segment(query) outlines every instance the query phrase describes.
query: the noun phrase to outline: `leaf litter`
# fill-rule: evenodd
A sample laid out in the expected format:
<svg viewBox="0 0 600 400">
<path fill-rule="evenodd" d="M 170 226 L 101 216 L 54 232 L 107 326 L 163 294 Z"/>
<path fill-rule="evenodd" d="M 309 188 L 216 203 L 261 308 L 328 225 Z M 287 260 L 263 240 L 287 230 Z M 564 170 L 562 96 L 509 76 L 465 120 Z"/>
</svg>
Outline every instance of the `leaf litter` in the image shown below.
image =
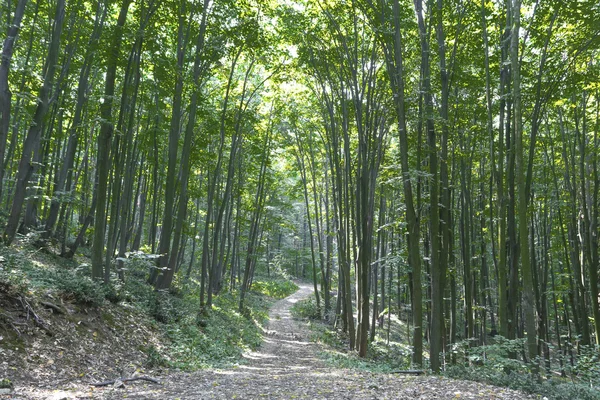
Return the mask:
<svg viewBox="0 0 600 400">
<path fill-rule="evenodd" d="M 76 326 L 51 327 L 57 331 L 54 337 L 54 351 L 47 354 L 37 353 L 35 341 L 20 365 L 7 368 L 6 362 L 1 363 L 0 374 L 16 377 L 15 390 L 9 395 L 0 395 L 0 398 L 23 399 L 207 399 L 415 399 L 423 400 L 436 399 L 537 399 L 537 396 L 475 382 L 456 380 L 438 376 L 408 376 L 329 367 L 318 355 L 323 349 L 321 344 L 310 341 L 311 333 L 306 324 L 293 318 L 289 312 L 294 303 L 312 294 L 310 285 L 301 284 L 298 292 L 275 303 L 271 309 L 263 343 L 259 350 L 245 353 L 243 363 L 227 369 L 202 370 L 194 372 L 134 370 L 124 374 L 125 369 L 141 364 L 143 353 L 131 345 L 132 341 L 139 343 L 159 340 L 150 332 L 136 332 L 135 320 L 124 321 L 109 332 L 93 325 L 94 314 L 88 315 L 88 320 L 83 329 L 86 333 L 84 341 L 80 336 L 66 335 L 69 339 L 62 340 L 62 330 L 77 330 Z M 119 376 L 127 378 L 144 374 L 158 380 L 161 384 L 141 380 L 125 383 L 125 379 L 115 379 Z M 98 388 L 90 386 L 93 377 L 95 381 L 114 379 L 116 383 Z M 27 373 L 20 376 L 14 370 L 19 368 Z M 37 368 L 32 368 L 31 363 L 37 363 Z M 129 318 L 124 313 L 121 318 Z"/>
</svg>

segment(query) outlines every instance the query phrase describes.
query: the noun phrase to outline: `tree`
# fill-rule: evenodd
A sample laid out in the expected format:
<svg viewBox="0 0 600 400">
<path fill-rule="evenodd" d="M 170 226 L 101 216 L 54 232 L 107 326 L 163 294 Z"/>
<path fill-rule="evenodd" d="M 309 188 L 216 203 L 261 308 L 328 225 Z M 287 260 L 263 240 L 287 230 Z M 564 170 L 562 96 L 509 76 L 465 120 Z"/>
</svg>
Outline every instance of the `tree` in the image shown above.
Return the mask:
<svg viewBox="0 0 600 400">
<path fill-rule="evenodd" d="M 527 209 L 528 201 L 525 184 L 525 170 L 523 150 L 523 134 L 521 100 L 521 81 L 519 59 L 519 38 L 521 7 L 521 0 L 514 0 L 512 6 L 511 56 L 511 65 L 513 76 L 514 132 L 516 147 L 515 145 L 519 201 L 518 209 L 520 253 L 523 278 L 523 305 L 527 327 L 527 338 L 529 358 L 533 361 L 537 356 L 537 346 L 536 327 L 534 311 L 533 279 L 530 261 L 528 221 Z"/>
<path fill-rule="evenodd" d="M 40 89 L 38 97 L 38 102 L 32 123 L 29 129 L 24 143 L 17 174 L 17 180 L 13 197 L 11 210 L 4 234 L 4 240 L 6 244 L 11 244 L 15 237 L 18 227 L 29 181 L 33 172 L 34 168 L 32 161 L 34 153 L 39 150 L 41 136 L 45 118 L 49 108 L 51 99 L 51 92 L 54 82 L 65 13 L 65 0 L 59 0 L 57 4 L 53 24 L 52 39 L 48 51 L 46 62 L 46 68 L 43 85 Z M 4 48 L 10 52 L 10 46 Z M 7 118 L 10 114 L 6 113 Z M 8 123 L 8 117 L 5 122 Z"/>
<path fill-rule="evenodd" d="M 120 55 L 120 50 L 123 37 L 123 28 L 126 22 L 127 15 L 131 0 L 123 0 L 111 41 L 113 46 L 108 55 L 107 62 L 103 101 L 100 108 L 102 121 L 100 130 L 97 140 L 98 150 L 98 181 L 95 189 L 97 193 L 95 205 L 94 230 L 94 237 L 92 247 L 92 278 L 97 279 L 103 279 L 107 284 L 110 279 L 110 265 L 104 265 L 104 248 L 106 228 L 106 215 L 107 195 L 110 164 L 111 139 L 113 134 L 112 109 L 114 98 L 117 67 Z"/>
<path fill-rule="evenodd" d="M 17 39 L 19 31 L 21 27 L 21 22 L 26 9 L 27 0 L 20 0 L 17 4 L 14 15 L 12 25 L 8 28 L 6 38 L 3 43 L 0 67 L 0 161 L 0 178 L 4 177 L 4 160 L 7 140 L 10 127 L 10 121 L 12 94 L 9 87 L 9 71 L 15 43 Z M 2 197 L 2 192 L 3 186 L 0 181 L 0 200 Z"/>
</svg>

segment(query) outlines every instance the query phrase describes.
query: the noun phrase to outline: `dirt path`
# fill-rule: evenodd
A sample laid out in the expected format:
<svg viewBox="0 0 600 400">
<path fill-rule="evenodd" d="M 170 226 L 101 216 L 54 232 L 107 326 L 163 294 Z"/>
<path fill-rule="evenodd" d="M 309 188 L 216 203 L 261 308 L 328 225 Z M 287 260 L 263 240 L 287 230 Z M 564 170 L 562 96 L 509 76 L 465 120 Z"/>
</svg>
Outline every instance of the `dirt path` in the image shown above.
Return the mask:
<svg viewBox="0 0 600 400">
<path fill-rule="evenodd" d="M 258 351 L 246 354 L 247 364 L 232 369 L 200 371 L 192 373 L 176 373 L 158 378 L 165 384 L 161 386 L 143 382 L 134 382 L 123 388 L 80 389 L 73 391 L 46 392 L 46 396 L 34 398 L 56 399 L 79 398 L 112 399 L 271 399 L 463 399 L 532 399 L 537 397 L 528 396 L 512 391 L 471 382 L 457 381 L 439 377 L 418 377 L 372 373 L 328 367 L 318 356 L 319 345 L 309 341 L 310 333 L 305 323 L 291 318 L 290 309 L 295 302 L 312 295 L 312 287 L 300 283 L 300 290 L 288 297 L 275 303 L 270 312 L 270 320 L 264 343 Z"/>
</svg>

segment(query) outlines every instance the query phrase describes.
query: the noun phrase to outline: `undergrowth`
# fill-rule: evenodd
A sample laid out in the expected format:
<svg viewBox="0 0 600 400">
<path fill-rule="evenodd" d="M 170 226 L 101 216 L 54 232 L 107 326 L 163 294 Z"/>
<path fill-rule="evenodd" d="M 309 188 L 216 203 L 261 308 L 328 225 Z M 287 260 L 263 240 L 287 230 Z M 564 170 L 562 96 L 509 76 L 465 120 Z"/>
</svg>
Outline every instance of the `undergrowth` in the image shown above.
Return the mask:
<svg viewBox="0 0 600 400">
<path fill-rule="evenodd" d="M 89 264 L 65 260 L 51 254 L 38 252 L 25 246 L 20 251 L 12 248 L 0 247 L 0 285 L 6 293 L 22 294 L 31 298 L 53 293 L 66 301 L 89 307 L 102 308 L 109 302 L 116 304 L 124 304 L 138 309 L 153 319 L 165 338 L 163 346 L 148 345 L 141 348 L 146 354 L 146 367 L 169 367 L 187 370 L 236 364 L 241 362 L 241 355 L 245 350 L 258 348 L 262 341 L 263 326 L 267 320 L 269 307 L 276 298 L 284 298 L 299 289 L 294 283 L 282 278 L 255 277 L 251 290 L 246 294 L 244 314 L 238 312 L 239 293 L 235 291 L 224 291 L 213 298 L 212 308 L 201 312 L 198 285 L 192 281 L 183 282 L 176 280 L 171 290 L 157 291 L 147 283 L 147 274 L 154 264 L 152 259 L 139 255 L 126 260 L 125 283 L 113 276 L 109 286 L 92 280 Z"/>
<path fill-rule="evenodd" d="M 243 350 L 256 348 L 262 343 L 262 327 L 267 319 L 270 302 L 253 293 L 249 293 L 246 298 L 247 316 L 238 312 L 238 298 L 237 293 L 228 292 L 215 298 L 211 311 L 206 315 L 200 315 L 192 309 L 181 319 L 164 327 L 167 335 L 172 343 L 169 349 L 168 354 L 172 366 L 182 369 L 195 369 L 209 367 L 220 367 L 238 363 Z"/>
<path fill-rule="evenodd" d="M 257 277 L 251 288 L 253 292 L 259 293 L 273 298 L 280 299 L 284 298 L 292 294 L 298 290 L 298 286 L 293 282 L 289 280 L 281 278 Z"/>
<path fill-rule="evenodd" d="M 540 395 L 548 399 L 555 400 L 600 400 L 600 391 L 585 384 L 571 382 L 559 378 L 543 380 L 541 381 L 534 375 L 527 373 L 523 373 L 511 372 L 507 373 L 480 366 L 475 367 L 459 366 L 448 367 L 445 375 L 452 378 L 464 380 L 470 380 Z"/>
<path fill-rule="evenodd" d="M 316 301 L 314 297 L 309 297 L 311 298 L 304 299 L 297 302 L 291 307 L 291 312 L 294 317 L 302 319 L 317 320 L 321 319 L 321 312 L 317 306 Z"/>
<path fill-rule="evenodd" d="M 576 378 L 567 379 L 555 374 L 550 378 L 537 376 L 530 373 L 530 366 L 521 361 L 509 358 L 509 354 L 522 352 L 524 344 L 524 339 L 508 340 L 497 336 L 493 344 L 477 347 L 469 346 L 467 341 L 456 344 L 453 350 L 455 358 L 459 361 L 459 365 L 447 367 L 444 375 L 455 379 L 476 381 L 539 395 L 547 399 L 566 400 L 576 399 L 581 400 L 600 400 L 600 368 L 598 347 L 581 347 L 577 362 L 572 366 L 567 367 L 568 362 L 564 362 L 566 374 Z M 378 329 L 374 340 L 369 344 L 367 356 L 361 359 L 355 351 L 349 351 L 349 340 L 346 334 L 321 321 L 315 300 L 311 298 L 296 303 L 292 309 L 293 316 L 307 321 L 312 332 L 311 341 L 321 343 L 324 348 L 320 355 L 331 367 L 353 369 L 384 373 L 412 368 L 410 364 L 412 348 L 404 342 L 404 334 L 405 326 L 401 327 L 397 318 L 391 318 L 397 324 L 392 323 L 392 333 L 390 341 L 385 340 L 386 332 Z"/>
<path fill-rule="evenodd" d="M 357 353 L 349 350 L 349 340 L 346 334 L 339 330 L 334 329 L 333 326 L 321 321 L 321 313 L 316 304 L 316 299 L 312 298 L 299 301 L 292 308 L 292 315 L 297 318 L 307 320 L 311 331 L 310 341 L 323 344 L 324 349 L 320 355 L 327 364 L 336 368 L 344 368 L 375 372 L 391 372 L 408 368 L 410 361 L 410 347 L 396 342 L 387 343 L 378 335 L 369 346 L 366 358 L 359 357 Z"/>
<path fill-rule="evenodd" d="M 64 299 L 87 306 L 98 307 L 104 303 L 107 287 L 91 279 L 90 267 L 86 264 L 78 265 L 71 260 L 66 260 L 60 257 L 31 249 L 26 247 L 20 251 L 16 251 L 12 248 L 0 247 L 1 262 L 0 267 L 0 281 L 5 285 L 12 287 L 15 292 L 30 294 L 51 290 Z"/>
<path fill-rule="evenodd" d="M 458 343 L 454 348 L 454 352 L 459 364 L 447 368 L 445 375 L 456 379 L 471 380 L 541 395 L 549 399 L 564 400 L 576 399 L 581 400 L 600 400 L 600 366 L 598 358 L 598 347 L 581 346 L 579 356 L 576 363 L 572 366 L 565 366 L 565 373 L 569 375 L 570 379 L 560 376 L 559 370 L 547 375 L 542 371 L 537 375 L 530 373 L 531 366 L 520 360 L 510 358 L 508 354 L 522 351 L 525 343 L 524 339 L 507 340 L 501 336 L 495 336 L 494 343 L 484 346 L 470 347 L 467 342 Z M 538 364 L 543 366 L 543 361 Z"/>
<path fill-rule="evenodd" d="M 222 367 L 239 363 L 243 352 L 249 349 L 256 349 L 262 342 L 264 326 L 268 318 L 268 310 L 274 300 L 286 297 L 299 289 L 295 284 L 287 280 L 279 278 L 256 277 L 251 289 L 246 295 L 244 313 L 239 313 L 239 293 L 235 291 L 227 291 L 214 298 L 211 309 L 205 313 L 199 313 L 199 304 L 197 297 L 188 293 L 178 301 L 177 308 L 180 317 L 165 326 L 166 333 L 172 343 L 168 351 L 168 357 L 172 366 L 182 369 L 194 369 L 210 367 Z"/>
<path fill-rule="evenodd" d="M 252 290 L 246 294 L 244 314 L 238 311 L 239 293 L 235 291 L 226 291 L 213 298 L 212 308 L 206 312 L 200 312 L 200 305 L 196 291 L 185 288 L 177 296 L 164 292 L 146 291 L 139 287 L 126 291 L 132 296 L 134 291 L 145 298 L 146 311 L 158 321 L 163 323 L 163 330 L 171 343 L 164 355 L 164 361 L 150 350 L 148 357 L 150 363 L 163 364 L 183 370 L 192 370 L 201 368 L 230 366 L 241 362 L 241 356 L 244 351 L 257 348 L 262 342 L 263 327 L 268 318 L 268 310 L 274 299 L 286 297 L 297 290 L 297 285 L 283 279 L 257 278 L 252 286 Z"/>
<path fill-rule="evenodd" d="M 410 347 L 394 343 L 388 345 L 381 339 L 377 337 L 368 347 L 367 356 L 364 358 L 359 357 L 357 352 L 348 350 L 348 340 L 345 334 L 339 331 L 332 330 L 332 326 L 319 322 L 311 322 L 311 329 L 313 333 L 311 339 L 312 341 L 325 344 L 325 350 L 321 353 L 321 357 L 331 366 L 337 368 L 357 369 L 363 371 L 388 373 L 409 368 L 410 364 Z"/>
</svg>

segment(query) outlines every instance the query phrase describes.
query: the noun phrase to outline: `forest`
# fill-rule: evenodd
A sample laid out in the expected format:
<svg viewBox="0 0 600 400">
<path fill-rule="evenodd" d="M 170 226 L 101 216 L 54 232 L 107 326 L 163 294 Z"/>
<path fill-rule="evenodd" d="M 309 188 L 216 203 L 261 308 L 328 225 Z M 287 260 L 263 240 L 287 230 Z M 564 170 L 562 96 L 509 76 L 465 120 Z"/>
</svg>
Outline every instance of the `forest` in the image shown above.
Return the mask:
<svg viewBox="0 0 600 400">
<path fill-rule="evenodd" d="M 407 370 L 475 379 L 486 370 L 505 377 L 515 373 L 531 376 L 532 386 L 548 381 L 569 382 L 593 389 L 600 385 L 600 226 L 600 2 L 590 0 L 3 0 L 0 9 L 2 51 L 0 69 L 0 292 L 7 294 L 15 277 L 29 274 L 15 259 L 35 250 L 63 265 L 64 279 L 77 279 L 112 301 L 132 279 L 149 292 L 184 296 L 189 312 L 202 325 L 211 325 L 210 314 L 221 308 L 246 316 L 252 313 L 249 302 L 265 276 L 304 280 L 312 285 L 312 296 L 301 303 L 302 313 L 323 322 L 355 360 L 372 359 L 396 323 L 406 346 L 394 355 Z"/>
</svg>

